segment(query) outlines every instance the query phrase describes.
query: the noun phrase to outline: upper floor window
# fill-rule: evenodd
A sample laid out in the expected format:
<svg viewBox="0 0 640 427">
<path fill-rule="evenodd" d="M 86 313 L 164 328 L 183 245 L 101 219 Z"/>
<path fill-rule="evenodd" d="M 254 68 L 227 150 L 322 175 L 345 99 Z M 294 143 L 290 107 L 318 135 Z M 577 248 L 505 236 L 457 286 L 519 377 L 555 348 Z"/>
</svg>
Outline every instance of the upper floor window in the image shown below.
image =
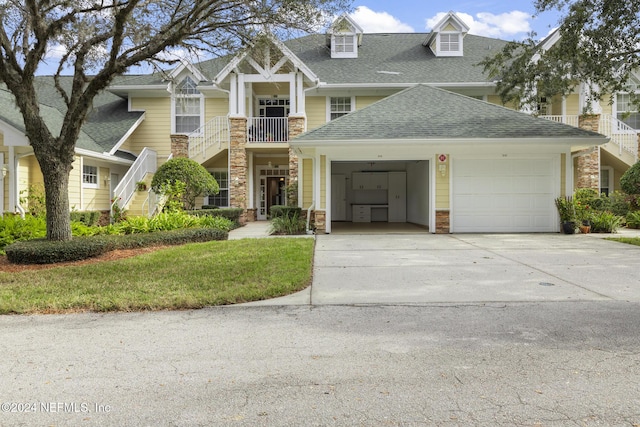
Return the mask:
<svg viewBox="0 0 640 427">
<path fill-rule="evenodd" d="M 345 14 L 336 19 L 328 32 L 327 40 L 330 40 L 331 58 L 358 58 L 358 47 L 361 43 L 363 31 L 357 23 L 347 15 Z"/>
<path fill-rule="evenodd" d="M 83 187 L 92 188 L 98 188 L 99 177 L 98 174 L 98 167 L 89 165 L 83 165 L 82 178 Z"/>
<path fill-rule="evenodd" d="M 619 93 L 616 97 L 616 118 L 634 129 L 640 129 L 640 113 L 637 105 L 634 101 L 637 95 L 630 93 Z"/>
<path fill-rule="evenodd" d="M 176 87 L 174 95 L 174 101 L 175 133 L 184 134 L 190 133 L 200 128 L 202 121 L 202 112 L 203 108 L 202 103 L 203 98 L 198 90 L 195 82 L 189 77 L 185 77 Z"/>
<path fill-rule="evenodd" d="M 353 106 L 352 97 L 331 97 L 329 102 L 330 106 L 329 111 L 329 120 L 333 120 L 345 115 L 353 111 L 352 106 Z"/>
<path fill-rule="evenodd" d="M 444 33 L 440 35 L 440 52 L 460 52 L 460 33 Z"/>
</svg>

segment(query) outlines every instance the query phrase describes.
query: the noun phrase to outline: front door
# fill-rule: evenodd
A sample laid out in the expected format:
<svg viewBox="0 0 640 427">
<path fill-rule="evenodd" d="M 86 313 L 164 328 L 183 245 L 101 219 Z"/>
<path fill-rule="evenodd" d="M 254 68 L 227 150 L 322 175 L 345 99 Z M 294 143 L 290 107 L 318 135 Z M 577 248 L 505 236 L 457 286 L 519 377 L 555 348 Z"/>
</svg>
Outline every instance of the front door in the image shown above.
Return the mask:
<svg viewBox="0 0 640 427">
<path fill-rule="evenodd" d="M 289 181 L 289 172 L 288 168 L 273 168 L 263 169 L 261 166 L 258 170 L 259 179 L 257 183 L 256 203 L 258 220 L 267 220 L 272 205 L 287 205 L 286 187 Z"/>
</svg>

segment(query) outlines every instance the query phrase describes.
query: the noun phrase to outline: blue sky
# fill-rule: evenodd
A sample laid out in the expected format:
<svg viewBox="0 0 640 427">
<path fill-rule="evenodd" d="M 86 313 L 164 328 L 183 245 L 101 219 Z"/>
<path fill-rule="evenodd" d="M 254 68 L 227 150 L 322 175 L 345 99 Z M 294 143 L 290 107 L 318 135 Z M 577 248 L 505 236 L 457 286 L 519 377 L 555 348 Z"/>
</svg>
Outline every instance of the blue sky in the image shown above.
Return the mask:
<svg viewBox="0 0 640 427">
<path fill-rule="evenodd" d="M 426 32 L 430 30 L 430 26 L 436 23 L 442 15 L 450 11 L 456 12 L 471 28 L 470 33 L 509 40 L 521 40 L 532 30 L 536 32 L 539 38 L 546 36 L 551 30 L 557 26 L 558 14 L 553 12 L 546 12 L 535 18 L 532 17 L 534 13 L 533 0 L 487 1 L 450 1 L 400 0 L 393 1 L 385 0 L 354 0 L 355 13 L 350 14 L 366 32 Z"/>
<path fill-rule="evenodd" d="M 502 0 L 498 1 L 488 0 L 470 1 L 398 0 L 353 0 L 353 11 L 351 15 L 366 33 L 395 32 L 427 32 L 449 11 L 455 12 L 470 28 L 471 34 L 508 40 L 522 40 L 532 31 L 537 32 L 537 38 L 543 38 L 557 26 L 559 15 L 554 12 L 546 12 L 534 18 L 533 0 Z M 54 46 L 50 50 L 48 64 L 42 64 L 38 70 L 38 74 L 49 74 L 54 72 L 59 58 L 64 51 Z M 131 73 L 144 73 L 152 71 L 149 67 L 137 67 L 130 70 Z M 177 49 L 172 57 L 180 57 L 185 56 L 181 49 Z"/>
</svg>

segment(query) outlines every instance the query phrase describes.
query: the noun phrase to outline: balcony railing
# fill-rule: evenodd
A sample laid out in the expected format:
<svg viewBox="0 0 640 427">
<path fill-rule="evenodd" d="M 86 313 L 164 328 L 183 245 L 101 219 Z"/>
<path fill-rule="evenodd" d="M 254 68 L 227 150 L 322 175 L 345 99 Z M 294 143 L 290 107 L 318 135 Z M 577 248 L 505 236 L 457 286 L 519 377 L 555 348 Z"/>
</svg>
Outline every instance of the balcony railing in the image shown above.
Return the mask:
<svg viewBox="0 0 640 427">
<path fill-rule="evenodd" d="M 248 119 L 247 126 L 247 141 L 250 143 L 277 143 L 288 142 L 288 120 L 286 117 L 272 118 L 263 118 L 253 117 Z"/>
<path fill-rule="evenodd" d="M 634 157 L 637 162 L 638 156 L 638 131 L 609 114 L 603 114 L 600 116 L 599 129 L 599 133 L 604 135 L 610 138 L 612 143 L 618 147 L 620 156 L 626 152 Z M 539 117 L 556 122 L 570 125 L 575 127 L 579 127 L 578 120 L 579 115 L 545 115 Z"/>
</svg>

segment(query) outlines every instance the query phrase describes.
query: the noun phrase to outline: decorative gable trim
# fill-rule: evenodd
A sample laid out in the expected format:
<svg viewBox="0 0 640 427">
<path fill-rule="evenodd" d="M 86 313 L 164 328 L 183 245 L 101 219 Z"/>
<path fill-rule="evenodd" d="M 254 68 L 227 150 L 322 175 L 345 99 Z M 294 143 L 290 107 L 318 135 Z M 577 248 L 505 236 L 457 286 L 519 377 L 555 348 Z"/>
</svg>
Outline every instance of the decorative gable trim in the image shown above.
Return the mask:
<svg viewBox="0 0 640 427">
<path fill-rule="evenodd" d="M 288 61 L 292 63 L 294 67 L 301 71 L 303 75 L 313 82 L 317 82 L 320 80 L 313 71 L 288 48 L 284 44 L 271 34 L 263 34 L 272 44 L 276 48 L 282 53 L 283 57 L 279 62 L 272 67 L 267 68 L 257 63 L 249 54 L 255 45 L 250 46 L 242 52 L 235 56 L 216 76 L 213 81 L 215 85 L 220 85 L 230 74 L 236 70 L 243 61 L 247 61 L 254 69 L 266 79 L 275 74 Z"/>
<path fill-rule="evenodd" d="M 463 38 L 469 32 L 470 28 L 453 12 L 449 12 L 444 18 L 435 25 L 432 32 L 428 35 L 423 44 L 431 49 L 436 56 L 442 57 L 463 56 L 464 52 Z"/>
<path fill-rule="evenodd" d="M 181 64 L 172 71 L 168 76 L 170 80 L 174 80 L 178 78 L 185 70 L 193 76 L 197 81 L 195 82 L 207 81 L 207 78 L 192 64 L 185 59 L 181 59 Z"/>
</svg>

